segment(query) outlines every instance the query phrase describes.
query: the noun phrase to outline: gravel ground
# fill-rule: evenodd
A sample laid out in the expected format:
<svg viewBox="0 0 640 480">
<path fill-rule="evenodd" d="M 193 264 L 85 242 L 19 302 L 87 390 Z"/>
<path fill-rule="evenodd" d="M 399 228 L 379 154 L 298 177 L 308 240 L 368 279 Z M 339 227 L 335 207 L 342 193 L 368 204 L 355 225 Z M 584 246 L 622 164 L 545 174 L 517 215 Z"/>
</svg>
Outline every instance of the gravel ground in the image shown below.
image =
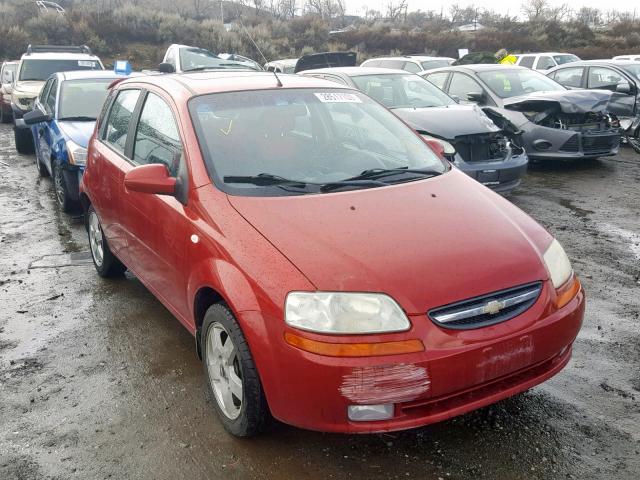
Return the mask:
<svg viewBox="0 0 640 480">
<path fill-rule="evenodd" d="M 50 179 L 38 179 L 33 157 L 16 155 L 10 126 L 0 125 L 0 429 L 0 479 L 98 479 L 103 478 L 174 479 L 294 478 L 299 479 L 356 478 L 487 479 L 639 479 L 640 469 L 640 157 L 626 147 L 618 157 L 580 164 L 535 166 L 510 199 L 553 232 L 564 245 L 587 291 L 588 302 L 584 326 L 574 347 L 574 357 L 568 367 L 553 379 L 526 393 L 453 420 L 403 433 L 357 436 L 314 433 L 280 425 L 262 437 L 246 441 L 229 437 L 216 419 L 190 335 L 133 276 L 109 282 L 97 276 L 90 261 L 81 218 L 65 215 L 56 208 Z"/>
</svg>

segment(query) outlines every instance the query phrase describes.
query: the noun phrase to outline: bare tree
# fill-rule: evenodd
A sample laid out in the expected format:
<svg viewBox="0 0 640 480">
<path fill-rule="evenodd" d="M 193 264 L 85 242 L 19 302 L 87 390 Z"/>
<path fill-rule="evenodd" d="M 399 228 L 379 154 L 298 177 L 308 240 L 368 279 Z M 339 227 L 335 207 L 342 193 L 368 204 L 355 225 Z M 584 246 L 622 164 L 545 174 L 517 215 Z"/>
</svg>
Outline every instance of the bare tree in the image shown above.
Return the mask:
<svg viewBox="0 0 640 480">
<path fill-rule="evenodd" d="M 408 0 L 398 0 L 394 1 L 389 1 L 387 4 L 387 18 L 392 21 L 396 21 L 405 20 L 407 15 L 408 5 Z"/>
</svg>

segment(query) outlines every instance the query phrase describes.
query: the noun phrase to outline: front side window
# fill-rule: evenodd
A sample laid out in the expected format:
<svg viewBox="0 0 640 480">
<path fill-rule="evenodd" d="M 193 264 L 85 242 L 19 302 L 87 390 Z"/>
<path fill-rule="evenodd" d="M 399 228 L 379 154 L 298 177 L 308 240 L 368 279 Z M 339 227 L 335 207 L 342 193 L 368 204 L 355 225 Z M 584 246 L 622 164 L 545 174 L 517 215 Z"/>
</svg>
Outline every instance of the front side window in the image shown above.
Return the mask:
<svg viewBox="0 0 640 480">
<path fill-rule="evenodd" d="M 92 121 L 96 119 L 107 96 L 108 88 L 114 79 L 86 79 L 84 80 L 69 80 L 62 82 L 60 89 L 60 97 L 58 111 L 58 118 L 61 120 Z"/>
<path fill-rule="evenodd" d="M 572 87 L 579 88 L 582 84 L 582 80 L 584 69 L 583 67 L 575 67 L 571 68 L 560 69 L 555 72 L 553 77 L 555 81 L 566 87 Z"/>
<path fill-rule="evenodd" d="M 118 152 L 124 153 L 127 136 L 130 122 L 140 94 L 140 90 L 121 90 L 118 94 L 111 107 L 104 132 L 103 140 Z"/>
<path fill-rule="evenodd" d="M 557 91 L 566 90 L 563 86 L 539 72 L 531 70 L 511 69 L 500 69 L 496 70 L 479 72 L 478 75 L 485 83 L 494 94 L 501 98 L 508 98 L 529 93 L 540 91 Z"/>
<path fill-rule="evenodd" d="M 188 48 L 181 48 L 179 51 L 180 62 L 182 71 L 195 71 L 209 69 L 216 69 L 239 68 L 251 70 L 251 68 L 241 63 L 229 60 L 225 60 L 220 58 L 208 50 L 194 47 L 190 47 Z"/>
<path fill-rule="evenodd" d="M 54 79 L 51 85 L 46 98 L 46 103 L 45 108 L 48 114 L 55 114 L 55 108 L 57 96 L 57 91 L 58 83 L 57 79 Z"/>
<path fill-rule="evenodd" d="M 561 55 L 555 55 L 553 58 L 555 61 L 557 65 L 562 65 L 568 63 L 575 62 L 581 60 L 576 55 L 570 54 L 563 54 Z"/>
<path fill-rule="evenodd" d="M 96 60 L 58 60 L 36 59 L 27 59 L 22 61 L 22 64 L 19 77 L 19 81 L 45 81 L 52 73 L 77 70 L 103 70 L 102 65 Z"/>
<path fill-rule="evenodd" d="M 479 83 L 470 77 L 464 74 L 454 72 L 449 89 L 449 94 L 457 97 L 462 100 L 467 100 L 467 95 L 470 93 L 483 93 L 483 88 Z"/>
<path fill-rule="evenodd" d="M 134 163 L 141 165 L 158 163 L 166 165 L 171 175 L 176 177 L 181 157 L 182 146 L 174 117 L 170 108 L 165 101 L 153 93 L 149 93 L 144 103 L 136 131 L 133 157 Z"/>
<path fill-rule="evenodd" d="M 41 105 L 45 106 L 45 100 L 52 84 L 54 80 L 55 79 L 51 78 L 45 84 L 39 94 L 38 99 Z"/>
<path fill-rule="evenodd" d="M 450 64 L 454 62 L 451 60 L 444 59 L 440 60 L 431 60 L 422 62 L 422 68 L 423 70 L 427 70 L 445 67 L 449 66 Z"/>
<path fill-rule="evenodd" d="M 604 89 L 614 91 L 616 91 L 617 85 L 621 83 L 629 85 L 629 83 L 621 74 L 611 69 L 602 67 L 591 67 L 589 71 L 588 80 L 588 88 L 593 89 Z"/>
<path fill-rule="evenodd" d="M 347 186 L 351 188 L 367 188 L 385 185 L 392 182 L 419 180 L 425 178 L 425 174 L 402 172 L 403 169 L 422 169 L 435 176 L 449 169 L 420 138 L 387 109 L 358 92 L 348 89 L 318 89 L 288 89 L 233 92 L 203 95 L 190 100 L 189 108 L 207 168 L 217 186 L 226 193 L 255 196 L 294 195 L 323 193 L 329 184 L 350 180 L 372 170 L 400 169 L 387 179 L 374 182 L 364 179 Z"/>
<path fill-rule="evenodd" d="M 448 76 L 448 72 L 439 72 L 437 73 L 430 74 L 424 78 L 426 78 L 426 79 L 437 87 L 442 90 L 444 90 L 445 83 Z"/>
<path fill-rule="evenodd" d="M 377 75 L 363 75 L 351 77 L 354 83 L 363 92 L 389 108 L 424 108 L 451 105 L 456 102 L 434 85 L 418 76 L 398 74 L 379 74 Z"/>
<path fill-rule="evenodd" d="M 409 72 L 413 73 L 417 73 L 421 71 L 421 67 L 416 64 L 416 63 L 409 61 L 404 63 L 404 67 L 403 69 Z"/>
</svg>

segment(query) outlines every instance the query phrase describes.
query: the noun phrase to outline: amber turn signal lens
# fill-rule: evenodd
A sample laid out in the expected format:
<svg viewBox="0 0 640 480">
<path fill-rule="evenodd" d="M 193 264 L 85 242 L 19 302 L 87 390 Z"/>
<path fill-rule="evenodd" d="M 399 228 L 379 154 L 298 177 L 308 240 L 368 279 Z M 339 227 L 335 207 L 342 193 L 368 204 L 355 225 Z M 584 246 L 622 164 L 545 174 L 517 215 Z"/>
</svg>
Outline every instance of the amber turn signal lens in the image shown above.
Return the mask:
<svg viewBox="0 0 640 480">
<path fill-rule="evenodd" d="M 336 357 L 363 357 L 404 354 L 424 351 L 424 346 L 422 342 L 416 339 L 400 341 L 383 342 L 375 343 L 336 343 L 322 342 L 301 337 L 287 331 L 284 336 L 286 342 L 291 345 L 302 350 L 321 355 Z"/>
<path fill-rule="evenodd" d="M 561 308 L 567 304 L 577 295 L 581 288 L 581 284 L 577 277 L 573 275 L 570 280 L 558 289 L 556 291 L 556 300 L 555 304 L 557 308 Z"/>
</svg>

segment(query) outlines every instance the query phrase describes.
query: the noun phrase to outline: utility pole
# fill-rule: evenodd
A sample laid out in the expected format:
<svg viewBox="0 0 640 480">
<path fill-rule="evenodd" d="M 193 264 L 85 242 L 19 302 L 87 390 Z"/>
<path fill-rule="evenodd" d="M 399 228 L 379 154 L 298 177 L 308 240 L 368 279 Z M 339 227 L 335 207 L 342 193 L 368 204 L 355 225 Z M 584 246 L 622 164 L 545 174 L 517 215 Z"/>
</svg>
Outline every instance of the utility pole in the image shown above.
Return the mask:
<svg viewBox="0 0 640 480">
<path fill-rule="evenodd" d="M 224 26 L 224 13 L 223 4 L 223 0 L 220 0 L 220 6 L 221 22 Z"/>
</svg>

